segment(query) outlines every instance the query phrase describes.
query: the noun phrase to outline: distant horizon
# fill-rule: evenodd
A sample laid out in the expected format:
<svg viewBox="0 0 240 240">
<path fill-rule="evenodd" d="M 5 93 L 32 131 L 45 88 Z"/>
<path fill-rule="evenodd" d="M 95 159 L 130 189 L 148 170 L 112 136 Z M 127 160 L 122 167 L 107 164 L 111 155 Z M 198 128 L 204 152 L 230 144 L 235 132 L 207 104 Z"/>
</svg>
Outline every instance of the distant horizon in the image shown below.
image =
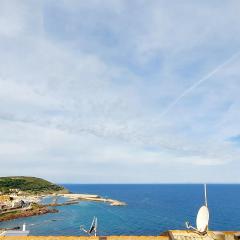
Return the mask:
<svg viewBox="0 0 240 240">
<path fill-rule="evenodd" d="M 223 183 L 218 182 L 204 183 L 186 183 L 182 182 L 168 183 L 60 183 L 54 182 L 55 184 L 64 185 L 68 185 L 66 184 L 73 185 L 106 185 L 205 185 L 203 184 L 212 185 L 239 185 L 240 183 L 235 182 Z"/>
<path fill-rule="evenodd" d="M 22 176 L 24 175 L 19 175 L 17 176 L 0 176 L 0 178 L 3 177 L 34 177 L 43 179 L 59 185 L 70 184 L 91 185 L 115 185 L 113 184 L 120 185 L 179 185 L 205 185 L 203 184 L 212 185 L 210 184 L 217 185 L 236 185 L 240 184 L 240 182 L 100 182 L 102 183 L 96 182 L 60 182 L 52 181 L 47 178 L 46 178 L 39 176 L 34 176 L 28 175 Z"/>
<path fill-rule="evenodd" d="M 3 177 L 34 177 L 43 179 L 56 184 L 63 185 L 68 185 L 66 184 L 72 185 L 76 184 L 77 185 L 205 185 L 203 184 L 212 185 L 239 185 L 240 183 L 240 182 L 99 182 L 60 182 L 52 181 L 47 178 L 46 178 L 39 176 L 24 175 L 20 175 L 16 176 L 0 176 L 0 178 Z"/>
</svg>

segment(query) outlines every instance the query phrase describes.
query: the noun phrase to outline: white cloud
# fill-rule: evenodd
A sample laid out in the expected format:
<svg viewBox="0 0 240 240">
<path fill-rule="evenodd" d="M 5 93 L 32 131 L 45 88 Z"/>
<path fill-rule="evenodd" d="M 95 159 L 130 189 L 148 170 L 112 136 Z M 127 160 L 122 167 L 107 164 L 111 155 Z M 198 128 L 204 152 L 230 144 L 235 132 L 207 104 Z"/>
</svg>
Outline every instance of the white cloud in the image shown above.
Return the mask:
<svg viewBox="0 0 240 240">
<path fill-rule="evenodd" d="M 186 89 L 227 59 L 235 51 L 240 50 L 237 45 L 240 39 L 238 9 L 240 3 L 233 1 L 229 4 L 221 3 L 216 10 L 214 3 L 204 2 L 200 3 L 186 2 L 182 4 L 152 1 L 148 4 L 144 1 L 91 1 L 87 3 L 73 1 L 51 2 L 42 2 L 36 5 L 28 1 L 18 2 L 3 1 L 1 5 L 0 34 L 0 156 L 2 163 L 0 174 L 18 174 L 9 166 L 21 163 L 25 165 L 24 174 L 34 174 L 49 177 L 56 181 L 98 181 L 97 176 L 103 181 L 146 181 L 182 181 L 178 172 L 184 165 L 190 174 L 185 181 L 199 181 L 201 177 L 197 172 L 196 168 L 231 166 L 238 164 L 239 148 L 228 140 L 231 136 L 239 134 L 239 93 L 239 58 L 231 63 L 183 98 L 164 117 L 162 114 L 170 103 Z M 160 168 L 172 171 L 172 179 L 168 178 L 168 173 L 158 174 Z M 128 169 L 124 178 L 118 175 L 118 169 Z M 144 175 L 141 180 L 135 171 L 136 167 Z M 208 181 L 217 180 L 208 174 Z M 228 182 L 236 179 L 226 177 Z M 67 177 L 73 171 L 72 178 Z"/>
</svg>

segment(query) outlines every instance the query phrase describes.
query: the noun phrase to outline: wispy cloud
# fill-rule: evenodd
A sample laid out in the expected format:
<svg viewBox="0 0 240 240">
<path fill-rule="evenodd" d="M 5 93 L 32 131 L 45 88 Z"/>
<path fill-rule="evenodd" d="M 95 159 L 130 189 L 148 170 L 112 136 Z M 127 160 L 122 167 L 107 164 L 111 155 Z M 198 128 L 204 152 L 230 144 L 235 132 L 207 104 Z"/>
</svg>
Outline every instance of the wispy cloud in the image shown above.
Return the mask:
<svg viewBox="0 0 240 240">
<path fill-rule="evenodd" d="M 201 84 L 206 81 L 210 79 L 215 74 L 223 68 L 230 63 L 236 58 L 239 56 L 240 52 L 239 50 L 238 52 L 233 55 L 228 59 L 224 62 L 218 66 L 213 70 L 205 76 L 192 85 L 188 88 L 179 96 L 171 103 L 169 105 L 165 110 L 165 111 L 162 112 L 162 116 L 166 115 L 178 102 L 188 94 L 190 93 Z"/>
<path fill-rule="evenodd" d="M 10 165 L 25 165 L 22 174 L 34 174 L 50 178 L 55 181 L 94 182 L 151 182 L 202 181 L 224 181 L 210 174 L 213 166 L 216 172 L 222 173 L 227 168 L 233 174 L 225 177 L 226 181 L 239 181 L 234 174 L 239 164 L 240 147 L 228 140 L 240 133 L 239 94 L 239 60 L 238 55 L 240 36 L 239 26 L 240 20 L 238 12 L 240 7 L 238 1 L 223 1 L 219 3 L 204 1 L 199 2 L 187 1 L 170 3 L 162 1 L 92 1 L 86 3 L 82 1 L 42 1 L 37 3 L 30 1 L 2 1 L 0 8 L 0 143 L 1 175 L 18 174 Z M 205 175 L 199 173 L 199 168 L 205 171 Z M 123 175 L 119 176 L 119 170 L 125 171 Z"/>
</svg>

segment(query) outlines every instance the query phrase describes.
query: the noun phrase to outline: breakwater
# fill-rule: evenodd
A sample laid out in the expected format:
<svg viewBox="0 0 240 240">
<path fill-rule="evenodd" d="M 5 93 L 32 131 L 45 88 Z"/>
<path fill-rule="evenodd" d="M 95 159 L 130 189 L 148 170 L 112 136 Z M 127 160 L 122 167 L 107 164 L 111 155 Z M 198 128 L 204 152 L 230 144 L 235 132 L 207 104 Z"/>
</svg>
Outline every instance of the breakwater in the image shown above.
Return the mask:
<svg viewBox="0 0 240 240">
<path fill-rule="evenodd" d="M 108 203 L 112 206 L 125 206 L 126 204 L 126 203 L 121 201 L 109 198 L 105 198 L 98 195 L 88 194 L 79 194 L 75 193 L 73 194 L 58 194 L 58 196 L 62 196 L 66 198 L 71 199 L 73 201 L 78 201 L 76 200 L 84 201 L 88 201 L 103 202 Z"/>
</svg>

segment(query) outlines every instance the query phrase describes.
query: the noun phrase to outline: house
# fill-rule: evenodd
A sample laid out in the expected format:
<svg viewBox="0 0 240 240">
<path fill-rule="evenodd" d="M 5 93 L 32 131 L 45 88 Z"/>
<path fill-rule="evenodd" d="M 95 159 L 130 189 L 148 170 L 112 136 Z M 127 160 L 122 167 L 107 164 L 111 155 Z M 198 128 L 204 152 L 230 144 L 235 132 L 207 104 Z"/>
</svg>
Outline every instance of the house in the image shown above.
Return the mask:
<svg viewBox="0 0 240 240">
<path fill-rule="evenodd" d="M 0 195 L 0 203 L 5 203 L 10 201 L 13 199 L 8 195 Z"/>
<path fill-rule="evenodd" d="M 21 208 L 25 206 L 26 205 L 24 201 L 22 200 L 13 200 L 12 202 L 12 206 L 10 207 L 15 208 Z"/>
</svg>

